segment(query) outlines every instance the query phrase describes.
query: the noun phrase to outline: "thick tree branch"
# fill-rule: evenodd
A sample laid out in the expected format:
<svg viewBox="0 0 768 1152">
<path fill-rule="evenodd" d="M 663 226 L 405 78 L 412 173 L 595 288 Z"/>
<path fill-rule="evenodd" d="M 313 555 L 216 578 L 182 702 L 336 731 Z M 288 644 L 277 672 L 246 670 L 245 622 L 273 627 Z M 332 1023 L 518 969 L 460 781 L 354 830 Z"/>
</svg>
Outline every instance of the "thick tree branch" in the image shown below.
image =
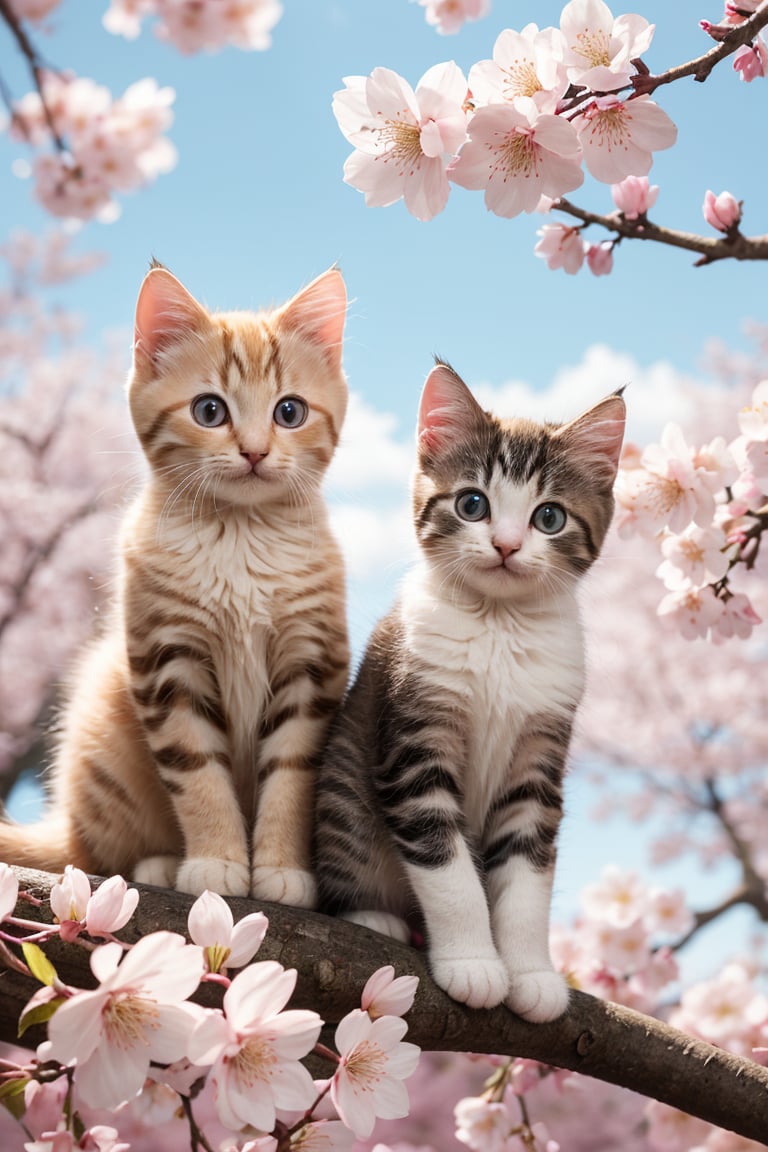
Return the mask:
<svg viewBox="0 0 768 1152">
<path fill-rule="evenodd" d="M 419 991 L 409 1017 L 409 1038 L 426 1050 L 465 1051 L 524 1056 L 621 1085 L 754 1140 L 764 1140 L 768 1127 L 768 1069 L 709 1045 L 647 1016 L 575 991 L 569 1010 L 559 1021 L 544 1025 L 528 1024 L 503 1007 L 487 1011 L 470 1010 L 447 997 L 430 979 L 423 954 L 362 928 L 314 913 L 260 902 L 271 924 L 258 958 L 276 960 L 299 973 L 293 1005 L 317 1010 L 330 1026 L 358 1004 L 361 990 L 371 971 L 389 962 L 399 974 L 410 972 L 420 976 Z M 160 928 L 184 933 L 192 896 L 140 886 L 142 896 L 137 912 L 121 935 L 129 942 Z M 0 1040 L 14 1041 L 19 1013 L 33 991 L 27 978 L 9 968 L 0 966 Z M 63 980 L 83 987 L 90 981 L 86 952 L 53 940 L 45 949 Z M 49 923 L 52 919 L 47 899 L 54 876 L 17 868 L 21 888 L 46 901 L 38 910 L 21 901 L 18 915 Z M 254 910 L 254 903 L 243 898 L 229 900 L 236 918 Z M 221 991 L 208 985 L 199 994 L 203 1003 L 216 1003 Z M 31 1044 L 42 1036 L 26 1035 Z"/>
<path fill-rule="evenodd" d="M 747 237 L 737 230 L 712 238 L 655 225 L 643 216 L 630 221 L 620 212 L 603 215 L 582 209 L 565 198 L 561 197 L 553 202 L 552 209 L 561 211 L 578 219 L 587 224 L 597 224 L 621 238 L 654 241 L 700 254 L 700 259 L 694 263 L 699 266 L 730 258 L 738 260 L 768 260 L 768 235 Z"/>
</svg>

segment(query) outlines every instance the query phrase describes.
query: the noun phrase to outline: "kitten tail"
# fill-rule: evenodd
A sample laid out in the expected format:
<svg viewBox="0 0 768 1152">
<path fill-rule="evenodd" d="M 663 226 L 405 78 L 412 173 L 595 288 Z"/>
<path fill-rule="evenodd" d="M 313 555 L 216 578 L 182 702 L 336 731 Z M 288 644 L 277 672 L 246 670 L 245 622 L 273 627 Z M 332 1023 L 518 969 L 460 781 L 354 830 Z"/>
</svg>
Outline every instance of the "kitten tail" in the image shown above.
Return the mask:
<svg viewBox="0 0 768 1152">
<path fill-rule="evenodd" d="M 19 825 L 4 820 L 0 820 L 0 861 L 14 865 L 61 874 L 67 864 L 83 866 L 74 847 L 71 829 L 68 820 L 52 818 L 33 825 Z"/>
</svg>

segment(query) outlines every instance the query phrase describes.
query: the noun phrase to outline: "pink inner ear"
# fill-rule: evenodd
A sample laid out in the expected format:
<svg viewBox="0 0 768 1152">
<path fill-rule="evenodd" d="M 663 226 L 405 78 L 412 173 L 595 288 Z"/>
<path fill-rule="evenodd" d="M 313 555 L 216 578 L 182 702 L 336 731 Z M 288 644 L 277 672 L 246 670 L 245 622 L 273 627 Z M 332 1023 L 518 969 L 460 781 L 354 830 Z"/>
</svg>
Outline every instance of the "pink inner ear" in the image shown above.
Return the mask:
<svg viewBox="0 0 768 1152">
<path fill-rule="evenodd" d="M 625 428 L 625 405 L 620 396 L 611 396 L 600 402 L 591 409 L 560 429 L 560 434 L 566 435 L 569 441 L 589 454 L 603 456 L 615 471 L 618 467 Z"/>
<path fill-rule="evenodd" d="M 281 326 L 301 333 L 312 342 L 320 346 L 334 365 L 340 365 L 344 327 L 346 317 L 347 297 L 343 278 L 338 269 L 330 269 L 295 296 L 283 309 L 280 319 Z"/>
<path fill-rule="evenodd" d="M 136 352 L 153 357 L 162 345 L 198 326 L 205 314 L 203 309 L 172 274 L 163 268 L 153 268 L 147 275 L 142 284 L 137 302 L 135 316 L 134 345 Z"/>
<path fill-rule="evenodd" d="M 420 447 L 428 451 L 438 451 L 464 432 L 484 414 L 464 383 L 448 366 L 438 364 L 430 372 L 425 382 L 419 408 L 417 428 L 417 441 Z"/>
</svg>

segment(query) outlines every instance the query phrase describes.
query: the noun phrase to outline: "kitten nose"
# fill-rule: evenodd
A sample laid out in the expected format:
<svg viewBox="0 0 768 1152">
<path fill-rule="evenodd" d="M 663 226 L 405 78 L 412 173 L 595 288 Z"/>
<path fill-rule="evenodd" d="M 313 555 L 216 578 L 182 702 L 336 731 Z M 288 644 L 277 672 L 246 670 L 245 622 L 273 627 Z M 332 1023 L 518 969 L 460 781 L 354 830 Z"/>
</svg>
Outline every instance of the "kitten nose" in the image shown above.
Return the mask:
<svg viewBox="0 0 768 1152">
<path fill-rule="evenodd" d="M 253 452 L 241 451 L 241 456 L 248 461 L 248 462 L 252 467 L 256 465 L 268 455 L 268 451 L 258 452 Z"/>
<path fill-rule="evenodd" d="M 503 562 L 513 553 L 519 551 L 522 542 L 518 539 L 508 538 L 506 539 L 494 537 L 492 541 L 494 547 L 501 557 Z"/>
</svg>

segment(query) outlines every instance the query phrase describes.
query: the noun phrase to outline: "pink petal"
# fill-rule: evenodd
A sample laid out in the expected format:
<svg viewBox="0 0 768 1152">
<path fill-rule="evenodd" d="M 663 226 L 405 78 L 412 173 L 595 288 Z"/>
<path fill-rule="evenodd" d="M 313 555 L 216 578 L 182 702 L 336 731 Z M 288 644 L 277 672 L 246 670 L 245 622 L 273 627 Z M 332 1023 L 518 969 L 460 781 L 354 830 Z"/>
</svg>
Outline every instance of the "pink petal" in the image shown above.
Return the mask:
<svg viewBox="0 0 768 1152">
<path fill-rule="evenodd" d="M 86 925 L 89 933 L 96 935 L 114 933 L 124 926 L 134 913 L 139 900 L 139 894 L 137 889 L 128 889 L 126 882 L 121 876 L 113 876 L 106 880 L 89 899 L 85 914 Z"/>
<path fill-rule="evenodd" d="M 188 914 L 188 928 L 190 937 L 194 943 L 204 948 L 219 945 L 229 947 L 233 929 L 233 916 L 228 904 L 219 894 L 206 890 L 195 900 Z"/>
<path fill-rule="evenodd" d="M 76 1088 L 81 1099 L 91 1107 L 113 1109 L 136 1096 L 141 1090 L 145 1081 L 149 1064 L 149 1055 L 145 1045 L 140 1042 L 130 1047 L 116 1047 L 108 1043 L 103 1043 L 84 1064 L 78 1063 L 75 1076 Z"/>
<path fill-rule="evenodd" d="M 403 177 L 396 164 L 384 160 L 381 155 L 372 156 L 356 150 L 347 159 L 344 165 L 344 181 L 365 194 L 365 202 L 368 207 L 390 206 L 403 196 Z"/>
<path fill-rule="evenodd" d="M 230 942 L 231 953 L 227 960 L 227 967 L 238 968 L 250 962 L 262 943 L 269 925 L 268 919 L 262 912 L 246 915 L 234 926 Z"/>
<path fill-rule="evenodd" d="M 444 208 L 447 202 L 450 190 L 449 183 L 442 160 L 424 158 L 413 173 L 407 173 L 404 180 L 404 198 L 407 209 L 420 221 L 429 221 Z"/>
<path fill-rule="evenodd" d="M 119 963 L 123 956 L 124 951 L 121 945 L 115 941 L 96 947 L 90 958 L 91 970 L 102 985 L 113 979 L 118 970 Z"/>
<path fill-rule="evenodd" d="M 50 1043 L 50 1057 L 66 1064 L 73 1059 L 80 1061 L 86 1061 L 98 1046 L 103 1032 L 102 1011 L 107 1001 L 107 995 L 99 990 L 91 992 L 82 992 L 63 1003 L 48 1024 L 48 1035 Z"/>
<path fill-rule="evenodd" d="M 212 1065 L 226 1050 L 230 1053 L 237 1050 L 237 1041 L 234 1031 L 222 1014 L 210 1010 L 196 1025 L 188 1040 L 186 1055 L 193 1064 Z"/>
<path fill-rule="evenodd" d="M 351 1129 L 359 1139 L 366 1139 L 372 1132 L 376 1117 L 369 1093 L 358 1093 L 343 1068 L 335 1075 L 331 1090 L 332 1099 L 340 1117 L 347 1127 Z"/>
<path fill-rule="evenodd" d="M 238 974 L 225 994 L 223 1003 L 226 1015 L 236 1030 L 240 1031 L 280 1012 L 289 999 L 295 986 L 297 973 L 294 969 L 285 970 L 278 962 L 264 961 L 255 964 Z"/>
<path fill-rule="evenodd" d="M 307 1054 L 317 1042 L 323 1022 L 316 1012 L 308 1010 L 287 1010 L 272 1018 L 269 1024 L 269 1030 L 273 1038 L 274 1049 L 281 1059 L 298 1060 Z"/>
<path fill-rule="evenodd" d="M 336 1048 L 343 1057 L 360 1043 L 368 1038 L 372 1027 L 372 1023 L 366 1012 L 359 1009 L 354 1009 L 341 1019 L 336 1029 L 335 1036 Z"/>
<path fill-rule="evenodd" d="M 192 1033 L 200 1018 L 198 1009 L 191 1005 L 181 1004 L 179 1005 L 160 1005 L 157 1009 L 157 1027 L 150 1030 L 147 1036 L 147 1045 L 150 1057 L 156 1063 L 171 1064 L 187 1055 L 187 1047 Z"/>
<path fill-rule="evenodd" d="M 414 92 L 408 83 L 394 71 L 383 67 L 378 67 L 373 70 L 366 82 L 366 95 L 369 108 L 374 117 L 380 115 L 387 119 L 402 119 L 406 122 L 418 124 L 419 118 L 419 109 Z M 406 110 L 410 115 L 403 115 Z"/>
<path fill-rule="evenodd" d="M 288 1063 L 282 1063 L 273 1068 L 270 1082 L 274 1096 L 275 1105 L 282 1109 L 306 1109 L 312 1104 L 317 1094 L 311 1075 L 303 1065 L 296 1061 Z"/>
</svg>

